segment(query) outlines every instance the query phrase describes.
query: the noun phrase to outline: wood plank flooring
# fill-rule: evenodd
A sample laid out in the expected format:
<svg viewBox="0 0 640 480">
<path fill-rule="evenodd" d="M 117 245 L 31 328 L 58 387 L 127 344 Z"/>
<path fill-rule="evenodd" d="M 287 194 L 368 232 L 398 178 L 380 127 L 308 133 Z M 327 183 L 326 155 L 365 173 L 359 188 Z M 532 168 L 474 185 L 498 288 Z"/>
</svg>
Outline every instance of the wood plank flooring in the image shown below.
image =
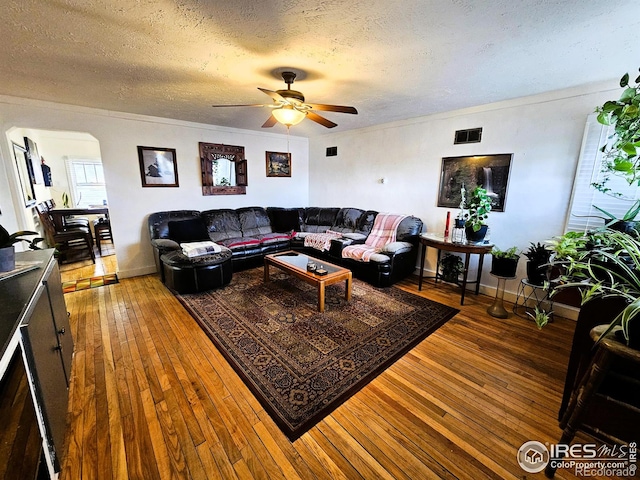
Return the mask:
<svg viewBox="0 0 640 480">
<path fill-rule="evenodd" d="M 153 275 L 122 280 L 119 284 L 65 294 L 75 342 L 66 454 L 60 479 L 279 479 L 309 479 L 544 478 L 543 474 L 526 474 L 516 462 L 516 451 L 526 441 L 556 442 L 561 434 L 556 420 L 575 322 L 559 318 L 540 332 L 532 322 L 512 315 L 505 321 L 488 316 L 485 310 L 493 299 L 470 294 L 460 308 L 458 287 L 428 284 L 419 292 L 414 277 L 399 284 L 403 289 L 461 309 L 461 313 L 440 328 L 293 444 L 283 435 L 230 366 L 172 294 Z M 94 270 L 113 268 L 111 256 L 102 258 L 97 265 L 78 270 L 65 269 L 62 280 L 92 276 Z M 571 472 L 559 470 L 556 479 L 575 479 Z"/>
</svg>

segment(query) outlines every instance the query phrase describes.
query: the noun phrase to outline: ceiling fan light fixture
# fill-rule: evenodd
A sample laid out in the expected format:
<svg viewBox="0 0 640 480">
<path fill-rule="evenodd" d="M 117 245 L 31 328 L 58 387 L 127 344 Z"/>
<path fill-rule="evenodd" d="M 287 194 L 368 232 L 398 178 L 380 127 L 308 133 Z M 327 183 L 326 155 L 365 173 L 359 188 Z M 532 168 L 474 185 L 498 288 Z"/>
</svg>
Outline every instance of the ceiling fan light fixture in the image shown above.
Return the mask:
<svg viewBox="0 0 640 480">
<path fill-rule="evenodd" d="M 288 127 L 295 125 L 299 123 L 306 117 L 305 113 L 293 108 L 291 105 L 286 105 L 281 108 L 275 109 L 272 112 L 273 116 L 277 119 L 278 122 L 287 126 Z"/>
</svg>

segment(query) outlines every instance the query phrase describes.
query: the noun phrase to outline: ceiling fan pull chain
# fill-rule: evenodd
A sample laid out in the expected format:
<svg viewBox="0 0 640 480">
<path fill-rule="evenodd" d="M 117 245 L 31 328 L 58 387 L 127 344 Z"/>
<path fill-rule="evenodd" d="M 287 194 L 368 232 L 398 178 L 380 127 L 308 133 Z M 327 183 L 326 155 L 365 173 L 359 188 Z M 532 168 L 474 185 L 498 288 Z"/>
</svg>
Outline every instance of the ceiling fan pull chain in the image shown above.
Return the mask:
<svg viewBox="0 0 640 480">
<path fill-rule="evenodd" d="M 289 140 L 290 132 L 290 128 L 291 127 L 287 126 L 287 154 L 290 154 L 290 138 Z"/>
</svg>

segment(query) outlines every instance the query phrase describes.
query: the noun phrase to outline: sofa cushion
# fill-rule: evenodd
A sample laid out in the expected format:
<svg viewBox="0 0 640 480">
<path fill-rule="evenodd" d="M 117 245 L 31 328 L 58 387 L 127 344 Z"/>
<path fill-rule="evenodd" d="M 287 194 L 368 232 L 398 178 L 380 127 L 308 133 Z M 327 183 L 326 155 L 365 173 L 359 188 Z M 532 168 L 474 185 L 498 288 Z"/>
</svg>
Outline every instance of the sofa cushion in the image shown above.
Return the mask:
<svg viewBox="0 0 640 480">
<path fill-rule="evenodd" d="M 367 236 L 369 235 L 374 225 L 375 219 L 379 212 L 371 210 L 368 210 L 363 213 L 360 218 L 357 227 L 355 231 L 364 235 Z"/>
<path fill-rule="evenodd" d="M 206 226 L 200 217 L 181 220 L 173 220 L 168 222 L 168 227 L 169 237 L 173 240 L 179 243 L 200 241 L 205 240 L 209 240 L 208 232 Z"/>
<path fill-rule="evenodd" d="M 316 233 L 324 233 L 334 225 L 339 209 L 340 208 L 318 207 L 308 207 L 305 211 L 305 220 L 304 231 Z"/>
<path fill-rule="evenodd" d="M 271 220 L 272 218 L 271 227 L 274 232 L 283 232 L 300 231 L 300 224 L 299 213 L 297 209 L 280 209 L 271 212 Z"/>
<path fill-rule="evenodd" d="M 411 243 L 407 242 L 400 242 L 396 241 L 398 242 L 393 242 L 385 245 L 381 252 L 382 253 L 386 253 L 397 254 L 406 252 L 410 251 L 413 247 Z"/>
<path fill-rule="evenodd" d="M 242 237 L 242 231 L 238 215 L 235 210 L 229 209 L 216 209 L 202 212 L 201 216 L 208 229 L 210 239 L 216 243 L 220 243 L 224 240 Z"/>
<path fill-rule="evenodd" d="M 361 217 L 365 212 L 364 210 L 353 208 L 341 208 L 337 214 L 334 224 L 331 229 L 343 233 L 350 233 L 356 231 Z"/>
<path fill-rule="evenodd" d="M 387 263 L 391 261 L 390 257 L 382 253 L 375 253 L 370 257 L 370 261 L 372 262 L 379 263 Z"/>
<path fill-rule="evenodd" d="M 260 239 L 251 237 L 236 237 L 234 238 L 224 239 L 217 243 L 219 243 L 232 250 L 239 249 L 243 249 L 247 247 L 257 246 L 261 244 Z"/>
<path fill-rule="evenodd" d="M 289 233 L 281 233 L 275 232 L 264 235 L 258 236 L 261 244 L 271 244 L 275 243 L 288 242 L 293 236 Z"/>
<path fill-rule="evenodd" d="M 361 233 L 344 233 L 341 235 L 345 238 L 350 240 L 354 242 L 364 242 L 368 236 Z"/>
<path fill-rule="evenodd" d="M 244 207 L 236 210 L 243 236 L 250 236 L 252 237 L 267 234 L 272 232 L 272 229 L 269 217 L 265 209 L 261 207 Z"/>
</svg>

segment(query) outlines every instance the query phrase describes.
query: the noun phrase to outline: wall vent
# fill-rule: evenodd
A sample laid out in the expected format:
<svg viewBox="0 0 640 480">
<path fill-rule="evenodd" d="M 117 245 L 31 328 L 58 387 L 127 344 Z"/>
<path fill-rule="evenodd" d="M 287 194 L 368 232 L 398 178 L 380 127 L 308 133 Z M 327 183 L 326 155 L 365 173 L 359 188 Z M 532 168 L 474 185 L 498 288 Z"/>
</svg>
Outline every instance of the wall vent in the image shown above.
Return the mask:
<svg viewBox="0 0 640 480">
<path fill-rule="evenodd" d="M 476 128 L 463 130 L 459 130 L 455 132 L 454 143 L 455 144 L 480 143 L 482 135 L 482 127 Z"/>
<path fill-rule="evenodd" d="M 337 156 L 337 146 L 333 146 L 335 147 L 327 147 L 326 150 L 326 156 L 328 157 L 333 156 Z"/>
</svg>

